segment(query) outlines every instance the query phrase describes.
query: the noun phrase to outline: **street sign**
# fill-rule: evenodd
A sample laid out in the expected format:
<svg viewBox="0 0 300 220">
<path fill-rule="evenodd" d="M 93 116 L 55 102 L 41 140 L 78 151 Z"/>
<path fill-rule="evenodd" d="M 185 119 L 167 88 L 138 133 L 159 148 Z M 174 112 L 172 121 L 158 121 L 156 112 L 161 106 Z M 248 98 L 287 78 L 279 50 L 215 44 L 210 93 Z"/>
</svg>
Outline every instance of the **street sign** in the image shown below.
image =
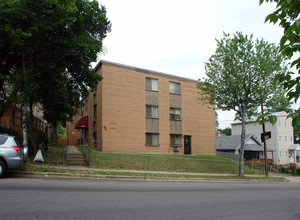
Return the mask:
<svg viewBox="0 0 300 220">
<path fill-rule="evenodd" d="M 261 133 L 261 141 L 264 142 L 266 136 L 266 140 L 271 138 L 271 131 L 269 131 L 267 132 Z"/>
</svg>

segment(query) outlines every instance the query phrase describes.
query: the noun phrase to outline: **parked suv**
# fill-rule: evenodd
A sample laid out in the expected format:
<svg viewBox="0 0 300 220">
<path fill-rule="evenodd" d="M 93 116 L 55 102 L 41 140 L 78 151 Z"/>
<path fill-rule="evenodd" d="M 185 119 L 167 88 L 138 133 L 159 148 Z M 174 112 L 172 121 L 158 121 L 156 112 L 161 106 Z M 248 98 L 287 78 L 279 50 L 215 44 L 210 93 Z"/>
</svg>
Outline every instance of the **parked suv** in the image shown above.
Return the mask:
<svg viewBox="0 0 300 220">
<path fill-rule="evenodd" d="M 4 176 L 9 169 L 15 169 L 21 167 L 26 161 L 28 154 L 28 147 L 22 147 L 18 142 L 16 138 L 16 137 L 5 134 L 0 134 L 0 178 Z"/>
</svg>

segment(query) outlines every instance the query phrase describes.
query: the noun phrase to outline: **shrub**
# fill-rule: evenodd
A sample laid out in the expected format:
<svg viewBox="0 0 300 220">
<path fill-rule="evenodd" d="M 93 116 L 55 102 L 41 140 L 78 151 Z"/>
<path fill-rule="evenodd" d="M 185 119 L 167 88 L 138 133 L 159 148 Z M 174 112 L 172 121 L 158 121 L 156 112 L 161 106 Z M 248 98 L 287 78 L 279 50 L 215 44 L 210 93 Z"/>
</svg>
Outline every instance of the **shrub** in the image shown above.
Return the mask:
<svg viewBox="0 0 300 220">
<path fill-rule="evenodd" d="M 289 168 L 281 167 L 281 172 L 284 173 L 289 173 Z"/>
</svg>

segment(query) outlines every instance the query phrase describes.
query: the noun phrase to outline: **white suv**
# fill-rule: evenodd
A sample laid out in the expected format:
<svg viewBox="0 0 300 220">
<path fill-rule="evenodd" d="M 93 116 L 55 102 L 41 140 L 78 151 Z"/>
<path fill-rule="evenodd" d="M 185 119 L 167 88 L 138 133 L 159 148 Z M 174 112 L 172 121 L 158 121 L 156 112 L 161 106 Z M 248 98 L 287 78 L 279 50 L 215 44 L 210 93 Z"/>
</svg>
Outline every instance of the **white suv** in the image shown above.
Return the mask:
<svg viewBox="0 0 300 220">
<path fill-rule="evenodd" d="M 28 148 L 27 146 L 23 147 L 20 145 L 16 139 L 16 137 L 5 134 L 0 134 L 0 178 L 1 178 L 6 174 L 7 170 L 11 169 L 15 169 L 21 167 L 26 161 L 28 154 Z"/>
</svg>

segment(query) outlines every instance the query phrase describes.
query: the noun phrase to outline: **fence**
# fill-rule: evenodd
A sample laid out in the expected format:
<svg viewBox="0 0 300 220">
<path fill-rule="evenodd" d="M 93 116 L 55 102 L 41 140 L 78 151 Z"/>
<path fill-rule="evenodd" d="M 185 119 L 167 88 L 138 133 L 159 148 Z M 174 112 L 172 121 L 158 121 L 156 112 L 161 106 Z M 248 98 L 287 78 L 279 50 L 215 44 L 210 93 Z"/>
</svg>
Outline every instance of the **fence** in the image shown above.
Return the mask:
<svg viewBox="0 0 300 220">
<path fill-rule="evenodd" d="M 218 151 L 216 151 L 216 155 L 219 156 L 225 157 L 233 160 L 238 162 L 239 160 L 239 155 L 231 153 L 222 152 Z"/>
<path fill-rule="evenodd" d="M 6 128 L 12 130 L 18 134 L 18 135 L 22 135 L 22 118 L 23 114 L 22 113 L 22 109 L 16 106 L 11 106 L 0 119 L 0 127 Z M 46 122 L 44 121 L 40 118 L 33 116 L 31 120 L 32 120 L 33 129 L 36 130 L 46 132 L 47 126 Z"/>
<path fill-rule="evenodd" d="M 160 155 L 151 155 L 128 153 L 111 153 L 95 151 L 87 146 L 82 146 L 82 151 L 87 161 L 91 168 L 108 169 L 133 170 L 156 171 L 179 172 L 211 173 L 219 173 L 238 174 L 239 166 L 237 162 L 229 160 L 213 160 L 209 159 L 187 158 L 179 157 L 171 155 L 162 156 Z M 249 174 L 257 174 L 261 172 L 256 170 L 245 166 L 244 171 Z"/>
</svg>

